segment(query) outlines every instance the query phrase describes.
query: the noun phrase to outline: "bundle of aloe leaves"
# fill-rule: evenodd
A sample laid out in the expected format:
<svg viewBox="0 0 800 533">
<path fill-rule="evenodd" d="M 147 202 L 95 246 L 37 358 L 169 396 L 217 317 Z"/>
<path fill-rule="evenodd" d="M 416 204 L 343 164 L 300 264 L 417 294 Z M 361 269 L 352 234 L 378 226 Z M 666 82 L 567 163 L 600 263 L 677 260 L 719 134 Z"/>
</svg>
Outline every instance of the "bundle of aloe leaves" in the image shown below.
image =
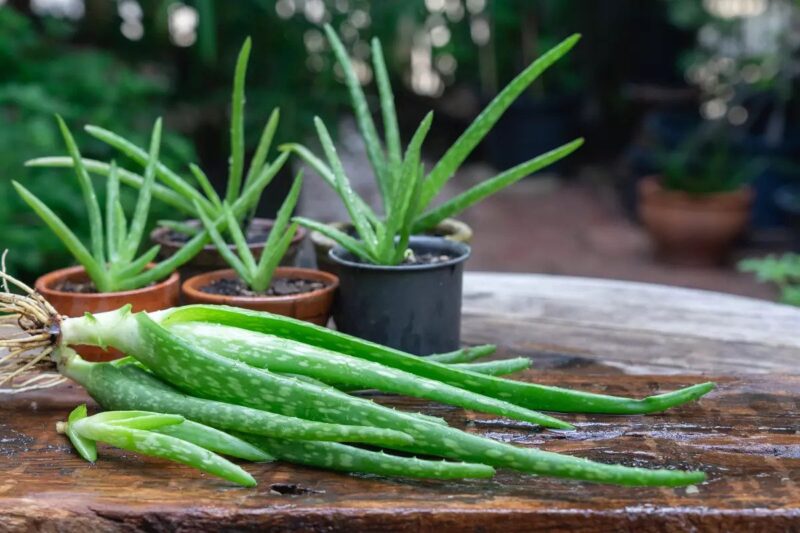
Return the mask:
<svg viewBox="0 0 800 533">
<path fill-rule="evenodd" d="M 501 378 L 494 375 L 527 367 L 524 360 L 472 363 L 470 359 L 491 353 L 492 346 L 421 358 L 292 318 L 224 306 L 195 305 L 149 313 L 131 313 L 130 308 L 72 318 L 61 317 L 45 299 L 19 280 L 0 272 L 6 290 L 0 293 L 0 314 L 24 330 L 0 340 L 8 352 L 0 361 L 0 384 L 11 383 L 10 392 L 56 384 L 62 376 L 79 384 L 107 411 L 90 416 L 80 407 L 60 427 L 83 457 L 95 461 L 97 441 L 150 455 L 179 461 L 247 487 L 256 483 L 251 476 L 216 453 L 253 461 L 276 459 L 334 470 L 406 477 L 440 478 L 492 477 L 497 467 L 533 474 L 620 485 L 679 486 L 704 481 L 704 472 L 625 467 L 500 442 L 451 427 L 442 419 L 392 408 L 346 391 L 372 389 L 421 398 L 554 429 L 572 429 L 569 423 L 538 411 L 632 414 L 659 412 L 699 398 L 714 388 L 710 382 L 639 400 L 582 392 Z M 116 362 L 93 363 L 83 360 L 71 347 L 78 345 L 111 346 L 129 356 Z M 31 370 L 55 369 L 59 375 L 37 374 L 30 376 Z"/>
</svg>

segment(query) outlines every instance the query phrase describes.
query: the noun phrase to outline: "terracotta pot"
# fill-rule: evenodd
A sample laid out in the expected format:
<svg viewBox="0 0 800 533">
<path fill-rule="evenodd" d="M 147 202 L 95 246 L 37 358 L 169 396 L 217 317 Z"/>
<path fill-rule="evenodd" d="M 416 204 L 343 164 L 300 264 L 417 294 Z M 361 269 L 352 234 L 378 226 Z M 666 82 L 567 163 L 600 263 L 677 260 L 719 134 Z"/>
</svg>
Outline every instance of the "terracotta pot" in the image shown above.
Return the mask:
<svg viewBox="0 0 800 533">
<path fill-rule="evenodd" d="M 168 278 L 155 284 L 139 289 L 109 293 L 91 293 L 87 294 L 61 291 L 54 288 L 66 281 L 85 282 L 89 279 L 83 267 L 77 266 L 54 271 L 44 275 L 36 280 L 35 289 L 51 303 L 60 314 L 72 317 L 82 316 L 85 312 L 94 313 L 115 310 L 130 303 L 133 312 L 146 311 L 156 311 L 173 307 L 178 305 L 180 278 L 177 272 L 172 273 Z M 113 349 L 106 351 L 98 347 L 84 346 L 77 350 L 86 359 L 94 361 L 109 360 L 119 358 L 122 354 Z"/>
<path fill-rule="evenodd" d="M 753 194 L 749 188 L 743 188 L 735 191 L 699 196 L 663 188 L 658 177 L 650 176 L 640 181 L 638 188 L 640 217 L 656 246 L 658 256 L 669 263 L 691 266 L 713 265 L 722 261 L 734 242 L 747 226 Z"/>
<path fill-rule="evenodd" d="M 219 270 L 195 276 L 185 281 L 182 286 L 182 296 L 187 303 L 227 305 L 258 311 L 265 311 L 290 317 L 321 325 L 326 325 L 330 316 L 335 293 L 340 281 L 335 275 L 317 270 L 293 267 L 278 267 L 273 277 L 320 281 L 326 284 L 324 288 L 300 294 L 281 296 L 232 296 L 206 293 L 200 289 L 219 279 L 235 279 L 239 276 L 231 269 Z"/>
<path fill-rule="evenodd" d="M 228 265 L 219 253 L 216 247 L 212 243 L 207 245 L 191 260 L 185 264 L 179 270 L 182 278 L 186 279 L 202 273 L 226 268 Z M 169 257 L 178 252 L 185 243 L 170 239 L 171 230 L 164 227 L 158 227 L 151 232 L 150 237 L 151 241 L 161 246 L 159 257 L 164 258 Z M 282 265 L 292 265 L 297 255 L 301 243 L 308 231 L 304 228 L 299 227 L 281 262 Z M 275 222 L 270 219 L 254 218 L 248 232 L 249 234 L 268 232 Z M 263 241 L 256 244 L 250 244 L 249 247 L 257 262 L 263 250 Z M 201 225 L 198 220 L 188 220 L 188 224 L 197 226 Z M 230 249 L 235 251 L 235 245 L 229 244 Z"/>
<path fill-rule="evenodd" d="M 468 224 L 455 219 L 449 218 L 444 220 L 431 230 L 425 233 L 432 236 L 443 237 L 451 241 L 467 244 L 471 241 L 473 234 L 472 230 Z M 330 259 L 329 253 L 338 243 L 320 233 L 312 230 L 310 237 L 315 252 L 317 268 L 324 271 L 336 274 L 338 265 Z M 336 229 L 347 232 L 353 231 L 353 227 L 351 223 L 343 222 L 331 222 L 328 225 Z"/>
</svg>

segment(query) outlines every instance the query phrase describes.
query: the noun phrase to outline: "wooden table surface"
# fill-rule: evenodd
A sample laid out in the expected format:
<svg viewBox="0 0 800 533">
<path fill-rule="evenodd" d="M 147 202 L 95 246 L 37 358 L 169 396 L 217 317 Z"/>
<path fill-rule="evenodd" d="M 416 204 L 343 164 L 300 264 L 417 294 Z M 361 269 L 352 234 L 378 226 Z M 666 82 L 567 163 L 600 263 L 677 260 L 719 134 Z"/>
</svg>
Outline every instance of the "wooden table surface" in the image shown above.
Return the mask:
<svg viewBox="0 0 800 533">
<path fill-rule="evenodd" d="M 465 278 L 464 342 L 500 344 L 498 357 L 531 356 L 535 368 L 520 375 L 520 379 L 614 394 L 643 396 L 710 379 L 717 381 L 720 387 L 699 402 L 657 416 L 563 416 L 578 427 L 574 432 L 555 432 L 405 397 L 374 397 L 388 404 L 443 416 L 455 426 L 507 442 L 624 464 L 649 467 L 701 468 L 709 474 L 708 482 L 684 489 L 624 488 L 556 480 L 502 471 L 493 479 L 454 482 L 416 481 L 339 474 L 279 463 L 245 466 L 260 481 L 257 489 L 237 488 L 184 467 L 101 446 L 101 460 L 93 467 L 77 457 L 53 426 L 86 396 L 77 386 L 5 397 L 0 404 L 0 530 L 151 531 L 324 529 L 338 531 L 497 530 L 506 531 L 567 530 L 575 531 L 800 530 L 800 355 L 800 310 L 765 302 L 705 292 L 630 283 L 560 277 L 472 273 Z"/>
</svg>

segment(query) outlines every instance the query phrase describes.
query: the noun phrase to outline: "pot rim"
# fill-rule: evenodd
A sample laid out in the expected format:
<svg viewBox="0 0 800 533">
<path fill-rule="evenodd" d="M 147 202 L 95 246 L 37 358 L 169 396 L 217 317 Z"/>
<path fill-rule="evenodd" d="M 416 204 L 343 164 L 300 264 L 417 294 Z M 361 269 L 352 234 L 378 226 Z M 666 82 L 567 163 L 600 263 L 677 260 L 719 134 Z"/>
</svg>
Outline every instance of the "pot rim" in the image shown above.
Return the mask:
<svg viewBox="0 0 800 533">
<path fill-rule="evenodd" d="M 187 243 L 171 240 L 165 237 L 171 229 L 164 226 L 157 226 L 150 232 L 150 240 L 163 246 L 165 245 L 174 248 L 181 248 Z M 299 244 L 306 236 L 309 230 L 299 225 L 291 242 L 293 244 Z M 269 218 L 256 217 L 252 221 L 257 221 L 271 229 L 275 221 Z M 203 251 L 212 251 L 218 249 L 214 243 L 210 243 L 203 246 Z M 264 242 L 260 243 L 248 243 L 248 247 L 252 249 L 263 248 Z M 192 218 L 184 221 L 185 223 L 194 224 L 199 224 L 201 220 Z M 236 246 L 229 242 L 228 247 L 233 250 Z"/>
<path fill-rule="evenodd" d="M 462 220 L 453 217 L 449 217 L 444 219 L 433 228 L 444 229 L 451 231 L 446 235 L 435 235 L 451 240 L 457 240 L 460 242 L 467 242 L 473 237 L 473 231 L 470 225 Z M 329 248 L 335 247 L 338 243 L 329 237 L 315 230 L 310 230 L 309 235 L 311 240 L 315 246 L 323 246 Z M 340 221 L 331 221 L 324 224 L 340 230 L 347 230 L 353 227 L 352 222 Z M 423 233 L 419 236 L 430 236 Z"/>
<path fill-rule="evenodd" d="M 47 273 L 37 278 L 34 287 L 36 291 L 43 295 L 49 294 L 54 296 L 80 298 L 93 300 L 105 298 L 109 295 L 120 296 L 126 296 L 139 295 L 152 292 L 158 292 L 173 285 L 178 285 L 180 281 L 180 276 L 178 272 L 174 271 L 168 276 L 162 280 L 154 284 L 142 288 L 129 290 L 103 293 L 99 292 L 95 293 L 78 293 L 58 290 L 50 287 L 54 283 L 69 276 L 80 273 L 86 274 L 85 268 L 78 264 L 77 266 L 62 268 Z"/>
<path fill-rule="evenodd" d="M 324 287 L 312 291 L 290 295 L 278 296 L 259 296 L 225 295 L 214 294 L 205 292 L 194 286 L 206 281 L 202 278 L 220 279 L 225 278 L 240 278 L 233 268 L 221 269 L 194 275 L 183 282 L 181 286 L 182 292 L 197 300 L 202 299 L 213 301 L 224 301 L 228 304 L 238 301 L 254 303 L 267 302 L 287 302 L 308 299 L 314 299 L 327 293 L 335 291 L 339 285 L 339 278 L 331 273 L 315 269 L 296 267 L 278 267 L 272 277 L 294 277 L 298 279 L 311 279 L 317 281 L 321 278 L 327 283 Z M 307 275 L 312 272 L 316 276 L 303 278 L 303 274 Z"/>
<path fill-rule="evenodd" d="M 427 245 L 432 246 L 439 245 L 445 252 L 452 251 L 458 255 L 447 261 L 426 264 L 410 265 L 378 265 L 354 261 L 337 255 L 347 254 L 352 255 L 351 253 L 338 244 L 328 252 L 329 258 L 337 264 L 355 269 L 388 272 L 426 271 L 449 267 L 463 263 L 471 256 L 471 247 L 465 243 L 452 241 L 443 237 L 419 236 L 411 236 L 408 246 L 413 249 L 414 245 Z"/>
</svg>

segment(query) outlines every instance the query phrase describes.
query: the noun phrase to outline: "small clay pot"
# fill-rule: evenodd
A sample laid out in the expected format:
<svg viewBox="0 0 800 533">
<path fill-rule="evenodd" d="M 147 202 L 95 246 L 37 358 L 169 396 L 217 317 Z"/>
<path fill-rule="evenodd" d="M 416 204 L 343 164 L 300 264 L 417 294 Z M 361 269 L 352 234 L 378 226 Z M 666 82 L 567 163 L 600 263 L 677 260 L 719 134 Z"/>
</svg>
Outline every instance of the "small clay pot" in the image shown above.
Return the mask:
<svg viewBox="0 0 800 533">
<path fill-rule="evenodd" d="M 188 279 L 199 274 L 226 268 L 228 263 L 222 258 L 214 244 L 210 243 L 205 246 L 195 257 L 181 267 L 179 271 L 183 279 Z M 163 259 L 176 254 L 186 243 L 170 239 L 171 229 L 163 227 L 158 227 L 150 233 L 150 238 L 153 243 L 160 245 L 159 257 Z M 281 262 L 282 265 L 293 265 L 301 243 L 308 232 L 305 228 L 299 226 Z M 274 224 L 274 220 L 254 217 L 248 229 L 249 234 L 268 233 Z M 263 250 L 264 240 L 260 242 L 249 244 L 249 248 L 257 262 Z M 187 220 L 188 225 L 201 226 L 200 220 Z M 229 244 L 229 248 L 235 252 L 234 244 Z"/>
<path fill-rule="evenodd" d="M 443 220 L 433 228 L 425 233 L 425 235 L 441 237 L 451 241 L 469 244 L 473 236 L 473 232 L 469 225 L 461 221 L 451 218 Z M 337 274 L 338 265 L 330 259 L 329 252 L 337 245 L 335 241 L 316 231 L 312 231 L 309 236 L 315 250 L 317 269 Z M 327 225 L 346 233 L 353 232 L 353 224 L 345 222 L 332 222 Z"/>
<path fill-rule="evenodd" d="M 46 274 L 38 278 L 35 283 L 35 288 L 60 314 L 72 317 L 83 316 L 86 312 L 95 313 L 115 310 L 130 303 L 133 312 L 144 311 L 151 312 L 178 306 L 180 275 L 175 271 L 167 278 L 155 284 L 139 289 L 108 293 L 79 293 L 56 290 L 55 287 L 66 281 L 81 283 L 89 280 L 85 270 L 81 265 L 57 270 Z M 119 358 L 122 354 L 112 349 L 106 351 L 98 347 L 86 346 L 77 350 L 86 360 L 103 361 Z"/>
<path fill-rule="evenodd" d="M 219 279 L 237 279 L 238 275 L 231 269 L 218 270 L 195 276 L 185 281 L 182 286 L 182 296 L 186 303 L 195 304 L 204 304 L 227 305 L 258 311 L 264 311 L 290 317 L 320 325 L 326 325 L 330 316 L 335 293 L 340 281 L 335 275 L 317 270 L 294 267 L 278 267 L 274 273 L 275 278 L 303 279 L 323 282 L 325 286 L 321 289 L 299 294 L 280 296 L 236 296 L 213 294 L 202 291 L 202 288 Z"/>
<path fill-rule="evenodd" d="M 750 207 L 753 197 L 752 191 L 746 187 L 734 191 L 704 195 L 691 195 L 685 192 L 664 189 L 658 177 L 650 176 L 641 180 L 638 187 L 640 217 L 655 244 L 658 257 L 669 263 L 690 266 L 705 266 L 717 264 L 723 260 L 733 244 L 746 228 L 750 214 Z"/>
</svg>

